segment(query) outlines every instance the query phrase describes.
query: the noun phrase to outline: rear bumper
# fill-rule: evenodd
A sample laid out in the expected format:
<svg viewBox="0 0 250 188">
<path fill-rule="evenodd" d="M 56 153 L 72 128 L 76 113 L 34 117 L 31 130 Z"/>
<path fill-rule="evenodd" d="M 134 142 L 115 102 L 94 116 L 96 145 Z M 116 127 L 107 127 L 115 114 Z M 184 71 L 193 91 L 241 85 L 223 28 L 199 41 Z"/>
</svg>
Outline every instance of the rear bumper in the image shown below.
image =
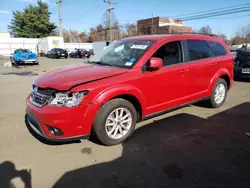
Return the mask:
<svg viewBox="0 0 250 188">
<path fill-rule="evenodd" d="M 239 77 L 245 78 L 243 77 L 250 78 L 250 73 L 242 73 L 242 69 L 244 68 L 241 67 L 235 67 L 234 70 L 234 77 L 238 78 L 236 77 L 240 78 Z M 250 68 L 249 66 L 248 68 Z"/>
<path fill-rule="evenodd" d="M 63 57 L 67 57 L 69 55 L 67 54 L 61 54 L 58 56 Z"/>
</svg>

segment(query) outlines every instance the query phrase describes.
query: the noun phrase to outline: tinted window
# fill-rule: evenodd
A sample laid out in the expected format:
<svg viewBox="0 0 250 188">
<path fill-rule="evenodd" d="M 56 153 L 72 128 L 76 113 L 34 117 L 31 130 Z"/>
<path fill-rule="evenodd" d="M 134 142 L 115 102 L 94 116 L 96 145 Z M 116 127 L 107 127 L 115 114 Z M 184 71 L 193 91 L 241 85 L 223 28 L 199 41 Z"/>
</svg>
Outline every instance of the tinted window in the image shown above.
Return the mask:
<svg viewBox="0 0 250 188">
<path fill-rule="evenodd" d="M 162 59 L 163 63 L 163 66 L 167 66 L 176 64 L 182 62 L 181 46 L 179 41 L 174 41 L 176 42 L 170 42 L 165 44 L 161 47 L 154 53 L 153 57 L 157 57 Z"/>
<path fill-rule="evenodd" d="M 213 54 L 213 56 L 219 56 L 226 55 L 227 53 L 227 51 L 225 49 L 220 43 L 211 41 L 207 41 L 208 44 Z"/>
<path fill-rule="evenodd" d="M 206 42 L 202 40 L 187 40 L 187 44 L 189 53 L 189 56 L 191 61 L 196 60 L 202 59 L 210 57 L 210 51 L 208 46 Z"/>
</svg>

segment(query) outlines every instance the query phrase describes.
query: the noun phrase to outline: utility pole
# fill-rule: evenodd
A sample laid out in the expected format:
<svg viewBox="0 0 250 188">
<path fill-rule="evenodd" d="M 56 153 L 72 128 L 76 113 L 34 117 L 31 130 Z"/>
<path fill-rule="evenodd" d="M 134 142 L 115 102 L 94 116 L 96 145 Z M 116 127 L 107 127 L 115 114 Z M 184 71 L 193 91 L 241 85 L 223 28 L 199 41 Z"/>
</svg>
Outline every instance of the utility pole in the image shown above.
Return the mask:
<svg viewBox="0 0 250 188">
<path fill-rule="evenodd" d="M 153 16 L 153 11 L 152 14 L 152 23 L 150 24 L 152 24 L 151 28 L 152 26 L 152 30 L 151 34 L 154 34 L 153 25 L 154 27 Z"/>
<path fill-rule="evenodd" d="M 108 0 L 104 0 L 104 2 L 109 4 L 109 9 L 106 10 L 109 12 L 109 22 L 110 36 L 110 41 L 112 41 L 112 10 L 114 10 L 114 8 L 112 8 L 112 5 L 117 4 L 117 2 L 112 2 Z"/>
<path fill-rule="evenodd" d="M 62 27 L 62 23 L 61 14 L 60 8 L 62 1 L 63 0 L 57 0 L 58 10 L 58 15 L 59 29 L 60 37 L 63 37 Z"/>
</svg>

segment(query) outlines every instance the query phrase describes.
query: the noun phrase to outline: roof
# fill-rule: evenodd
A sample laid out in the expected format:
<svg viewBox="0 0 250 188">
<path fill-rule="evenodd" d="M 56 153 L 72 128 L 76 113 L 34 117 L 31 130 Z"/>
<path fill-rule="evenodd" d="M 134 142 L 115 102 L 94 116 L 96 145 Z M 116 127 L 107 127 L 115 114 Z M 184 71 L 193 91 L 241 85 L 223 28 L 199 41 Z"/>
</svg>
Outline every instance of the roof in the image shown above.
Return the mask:
<svg viewBox="0 0 250 188">
<path fill-rule="evenodd" d="M 168 34 L 163 34 L 161 35 L 145 35 L 137 36 L 126 38 L 124 39 L 131 39 L 146 40 L 160 40 L 173 35 Z"/>
<path fill-rule="evenodd" d="M 175 34 L 167 34 L 151 35 L 145 35 L 137 36 L 126 38 L 125 37 L 126 41 L 128 39 L 145 40 L 155 40 L 157 41 L 168 38 L 169 37 L 177 36 L 181 35 L 187 37 L 191 37 L 189 36 L 201 38 L 204 37 L 213 37 L 217 35 L 215 35 L 194 33 L 177 33 Z"/>
</svg>

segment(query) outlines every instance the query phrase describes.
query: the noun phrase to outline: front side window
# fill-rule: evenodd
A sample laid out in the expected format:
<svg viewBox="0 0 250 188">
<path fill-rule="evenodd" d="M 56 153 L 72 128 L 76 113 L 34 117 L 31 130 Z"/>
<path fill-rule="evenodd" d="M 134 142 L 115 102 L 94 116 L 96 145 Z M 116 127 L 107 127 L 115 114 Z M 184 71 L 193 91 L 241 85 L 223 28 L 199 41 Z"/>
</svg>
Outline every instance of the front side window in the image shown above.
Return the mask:
<svg viewBox="0 0 250 188">
<path fill-rule="evenodd" d="M 227 51 L 225 49 L 220 43 L 212 41 L 207 41 L 207 43 L 209 46 L 211 50 L 214 57 L 218 56 L 222 56 L 227 54 Z"/>
<path fill-rule="evenodd" d="M 207 44 L 204 40 L 187 40 L 187 45 L 189 53 L 189 60 L 191 61 L 203 59 L 211 57 L 210 56 L 210 50 Z"/>
<path fill-rule="evenodd" d="M 117 42 L 113 43 L 101 50 L 101 52 L 92 57 L 89 61 L 89 63 L 91 63 L 110 66 L 126 68 L 130 68 L 134 66 L 136 63 L 146 51 L 146 50 L 150 48 L 154 42 L 155 41 L 149 40 L 122 40 Z"/>
<path fill-rule="evenodd" d="M 168 66 L 180 63 L 182 62 L 181 44 L 179 41 L 175 41 L 173 42 L 169 42 L 160 47 L 154 54 L 153 57 L 157 57 L 162 59 L 163 63 L 163 66 Z"/>
</svg>

